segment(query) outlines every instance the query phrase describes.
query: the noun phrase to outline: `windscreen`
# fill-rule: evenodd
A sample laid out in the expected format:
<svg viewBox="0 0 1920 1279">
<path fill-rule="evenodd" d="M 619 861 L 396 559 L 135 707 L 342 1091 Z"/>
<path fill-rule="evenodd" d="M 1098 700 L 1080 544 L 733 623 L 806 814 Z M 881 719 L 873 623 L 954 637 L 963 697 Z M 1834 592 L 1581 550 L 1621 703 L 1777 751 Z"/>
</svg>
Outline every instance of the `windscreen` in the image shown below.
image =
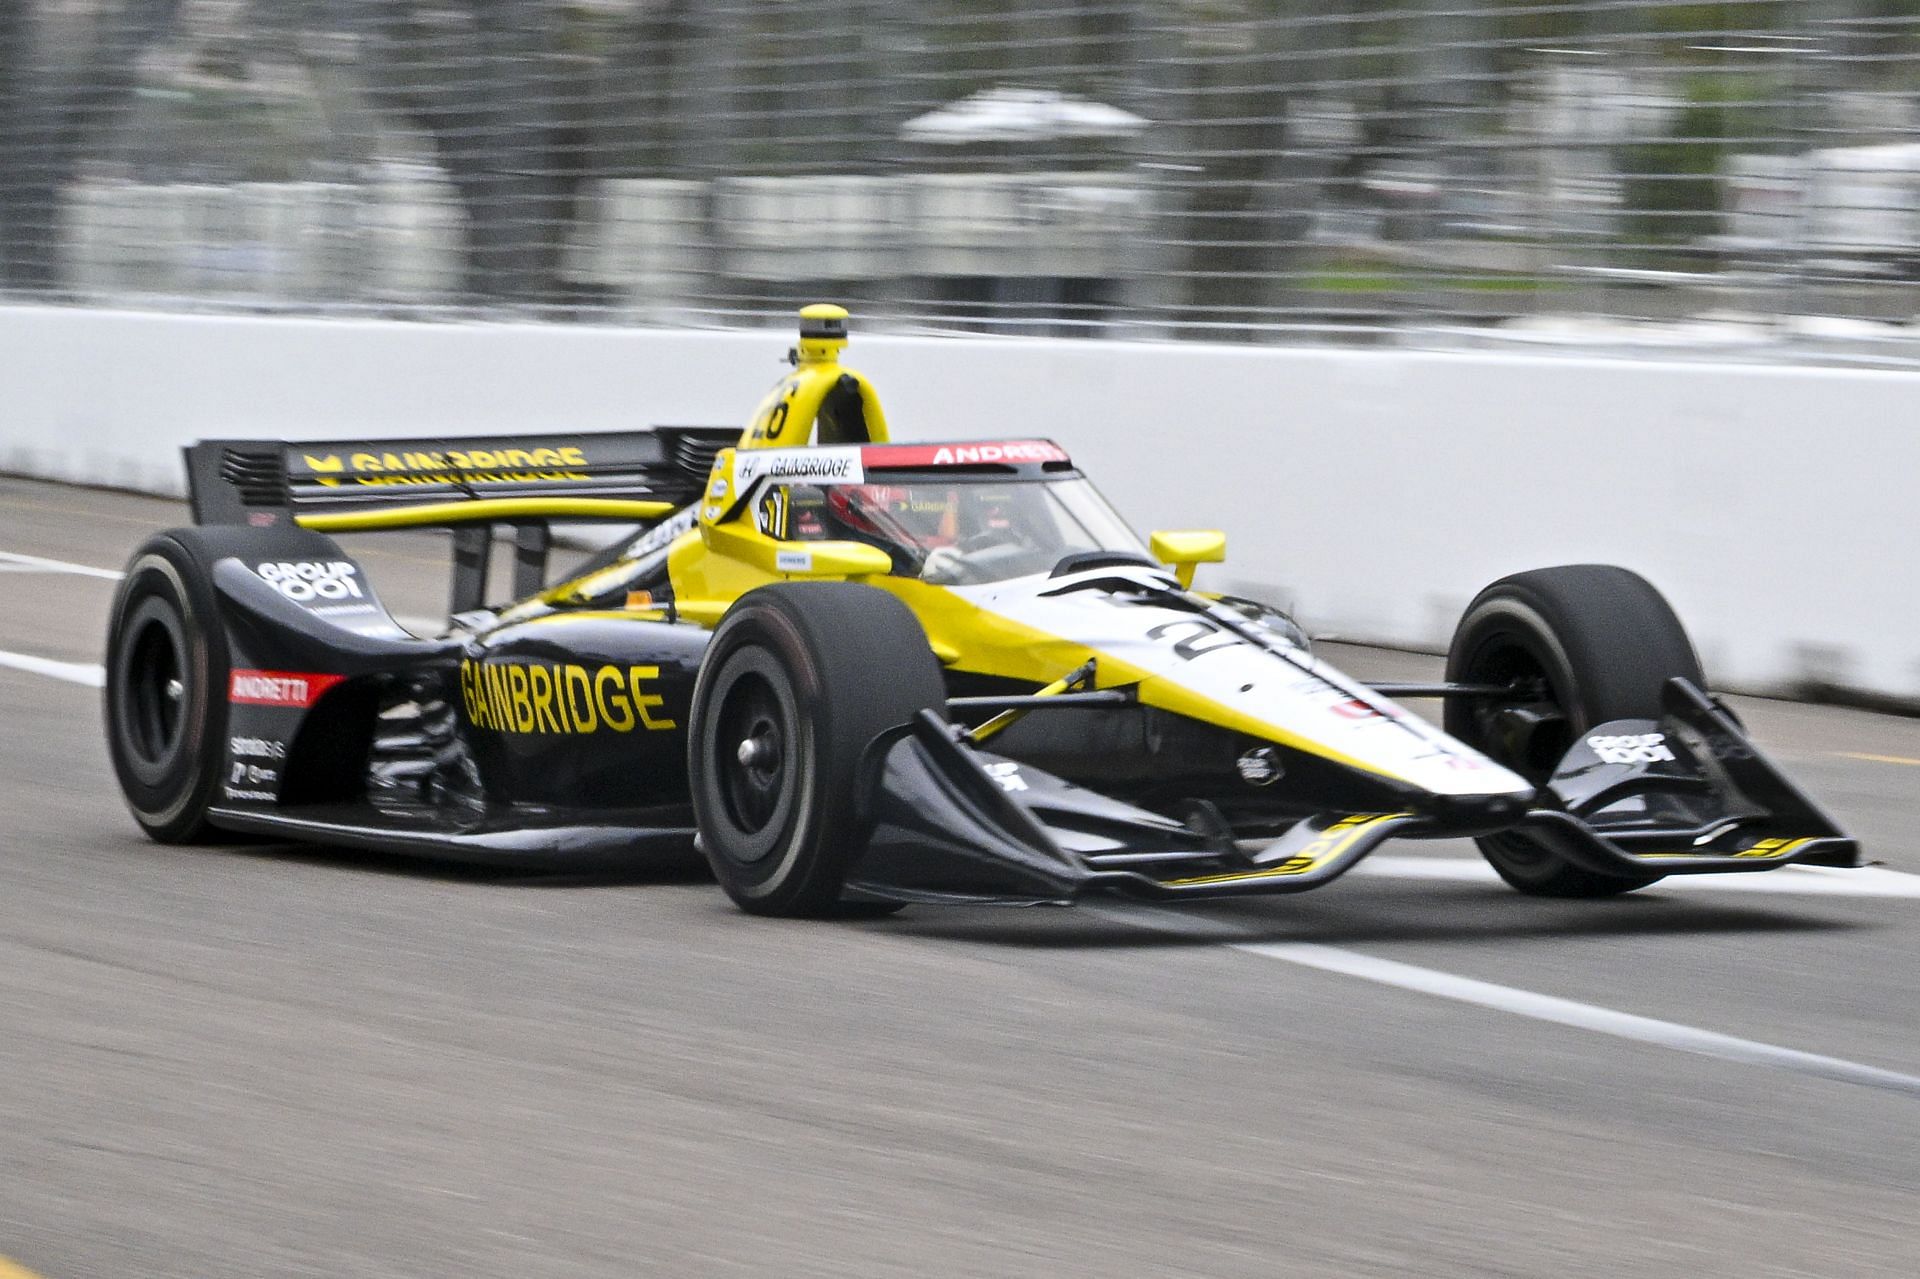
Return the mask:
<svg viewBox="0 0 1920 1279">
<path fill-rule="evenodd" d="M 978 584 L 1049 571 L 1067 554 L 1105 550 L 1146 554 L 1143 544 L 1085 479 L 1007 481 L 970 479 L 831 486 L 794 485 L 770 490 L 757 507 L 762 530 L 785 540 L 855 540 L 879 546 L 894 556 L 894 572 L 944 584 Z"/>
</svg>

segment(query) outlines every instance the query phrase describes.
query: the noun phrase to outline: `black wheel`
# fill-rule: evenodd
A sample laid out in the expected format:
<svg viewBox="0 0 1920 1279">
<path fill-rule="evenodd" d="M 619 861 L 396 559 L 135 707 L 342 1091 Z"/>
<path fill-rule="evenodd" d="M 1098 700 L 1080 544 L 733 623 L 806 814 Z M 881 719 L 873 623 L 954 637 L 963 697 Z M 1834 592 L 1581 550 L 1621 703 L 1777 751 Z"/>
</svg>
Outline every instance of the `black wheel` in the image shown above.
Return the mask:
<svg viewBox="0 0 1920 1279">
<path fill-rule="evenodd" d="M 110 756 L 126 801 L 143 830 L 156 841 L 171 843 L 191 842 L 209 834 L 206 817 L 217 790 L 227 707 L 228 653 L 215 616 L 211 588 L 197 558 L 173 534 L 151 538 L 134 556 L 113 603 L 107 644 L 104 707 Z"/>
<path fill-rule="evenodd" d="M 877 735 L 945 702 L 944 682 L 920 624 L 901 601 L 875 588 L 850 583 L 784 583 L 753 590 L 734 604 L 716 630 L 693 694 L 689 752 L 690 784 L 702 848 L 721 886 L 743 910 L 762 915 L 811 916 L 881 913 L 874 907 L 840 902 L 845 873 L 868 835 L 854 815 L 855 786 L 864 751 Z"/>
<path fill-rule="evenodd" d="M 1676 675 L 1704 687 L 1700 664 L 1687 634 L 1669 604 L 1649 582 L 1628 570 L 1604 565 L 1577 565 L 1535 570 L 1506 577 L 1483 590 L 1468 607 L 1449 648 L 1448 681 L 1514 684 L 1523 691 L 1508 700 L 1448 699 L 1445 730 L 1537 784 L 1544 783 L 1575 740 L 1594 726 L 1620 718 L 1660 718 L 1662 687 Z M 1506 882 L 1523 893 L 1557 897 L 1601 897 L 1619 894 L 1655 882 L 1660 876 L 1625 878 L 1597 874 L 1566 862 L 1551 847 L 1524 835 L 1505 833 L 1477 839 L 1480 850 Z"/>
</svg>

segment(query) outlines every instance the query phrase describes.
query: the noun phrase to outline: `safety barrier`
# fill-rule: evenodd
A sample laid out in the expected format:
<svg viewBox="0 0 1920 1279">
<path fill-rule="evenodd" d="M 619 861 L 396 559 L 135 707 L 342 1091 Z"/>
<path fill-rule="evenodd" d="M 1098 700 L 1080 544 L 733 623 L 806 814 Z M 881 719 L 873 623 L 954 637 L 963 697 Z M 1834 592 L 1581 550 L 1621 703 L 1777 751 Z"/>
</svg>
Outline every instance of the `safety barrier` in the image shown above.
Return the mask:
<svg viewBox="0 0 1920 1279">
<path fill-rule="evenodd" d="M 1473 592 L 1502 573 L 1553 563 L 1608 561 L 1641 570 L 1666 592 L 1695 634 L 1710 674 L 1722 686 L 1772 692 L 1831 686 L 1920 701 L 1920 602 L 1913 556 L 1920 543 L 1920 431 L 1912 422 L 1920 375 L 1895 372 L 1467 354 L 984 338 L 963 340 L 856 335 L 849 361 L 876 380 L 897 436 L 923 439 L 1045 435 L 1062 442 L 1139 527 L 1221 526 L 1230 533 L 1228 564 L 1203 572 L 1202 584 L 1260 593 L 1294 609 L 1316 633 L 1438 649 Z M 198 437 L 542 432 L 739 421 L 776 375 L 787 334 L 191 316 L 0 307 L 0 470 L 158 492 L 180 492 L 179 446 Z"/>
</svg>

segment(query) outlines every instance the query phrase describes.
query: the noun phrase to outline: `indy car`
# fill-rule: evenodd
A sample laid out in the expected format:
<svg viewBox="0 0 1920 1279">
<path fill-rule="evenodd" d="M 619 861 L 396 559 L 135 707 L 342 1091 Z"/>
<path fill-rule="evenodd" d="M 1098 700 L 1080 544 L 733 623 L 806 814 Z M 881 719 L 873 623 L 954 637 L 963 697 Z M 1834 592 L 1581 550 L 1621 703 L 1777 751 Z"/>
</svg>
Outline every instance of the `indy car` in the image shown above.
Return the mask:
<svg viewBox="0 0 1920 1279">
<path fill-rule="evenodd" d="M 111 757 L 133 817 L 152 839 L 178 843 L 232 834 L 529 866 L 700 849 L 725 892 L 747 912 L 780 916 L 879 914 L 909 903 L 1066 904 L 1097 893 L 1154 901 L 1299 892 L 1329 885 L 1387 839 L 1472 838 L 1504 880 L 1525 894 L 1599 899 L 1676 875 L 1858 864 L 1858 846 L 1760 752 L 1706 683 L 1689 637 L 1660 593 L 1633 572 L 1597 564 L 1535 569 L 1493 582 L 1465 610 L 1439 682 L 1368 684 L 1336 671 L 1281 609 L 1195 588 L 1196 567 L 1225 558 L 1219 531 L 1132 532 L 1061 447 L 1046 439 L 896 443 L 869 380 L 845 366 L 846 311 L 807 307 L 789 368 L 742 429 L 689 427 L 527 438 L 318 441 L 206 440 L 185 450 L 195 526 L 158 534 L 134 552 L 111 612 L 104 703 Z M 451 530 L 451 622 L 433 638 L 403 629 L 334 534 L 425 528 Z M 554 526 L 581 520 L 626 526 L 579 570 L 548 576 Z M 512 549 L 512 602 L 486 601 L 495 546 Z M 1401 706 L 1413 698 L 1442 699 L 1444 732 Z"/>
</svg>

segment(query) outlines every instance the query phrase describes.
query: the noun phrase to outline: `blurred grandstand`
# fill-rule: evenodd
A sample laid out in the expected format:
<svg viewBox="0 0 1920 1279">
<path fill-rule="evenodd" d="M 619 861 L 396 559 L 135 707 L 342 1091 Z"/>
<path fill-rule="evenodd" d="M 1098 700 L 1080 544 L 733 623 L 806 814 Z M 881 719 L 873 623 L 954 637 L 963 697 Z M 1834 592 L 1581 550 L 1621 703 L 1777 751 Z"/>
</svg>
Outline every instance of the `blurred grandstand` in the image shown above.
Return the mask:
<svg viewBox="0 0 1920 1279">
<path fill-rule="evenodd" d="M 1559 343 L 1907 364 L 1920 349 L 1920 0 L 1588 0 L 754 0 L 18 0 L 0 7 L 0 286 L 15 298 L 202 309 L 740 324 L 831 296 L 890 328 L 1215 339 Z"/>
</svg>

